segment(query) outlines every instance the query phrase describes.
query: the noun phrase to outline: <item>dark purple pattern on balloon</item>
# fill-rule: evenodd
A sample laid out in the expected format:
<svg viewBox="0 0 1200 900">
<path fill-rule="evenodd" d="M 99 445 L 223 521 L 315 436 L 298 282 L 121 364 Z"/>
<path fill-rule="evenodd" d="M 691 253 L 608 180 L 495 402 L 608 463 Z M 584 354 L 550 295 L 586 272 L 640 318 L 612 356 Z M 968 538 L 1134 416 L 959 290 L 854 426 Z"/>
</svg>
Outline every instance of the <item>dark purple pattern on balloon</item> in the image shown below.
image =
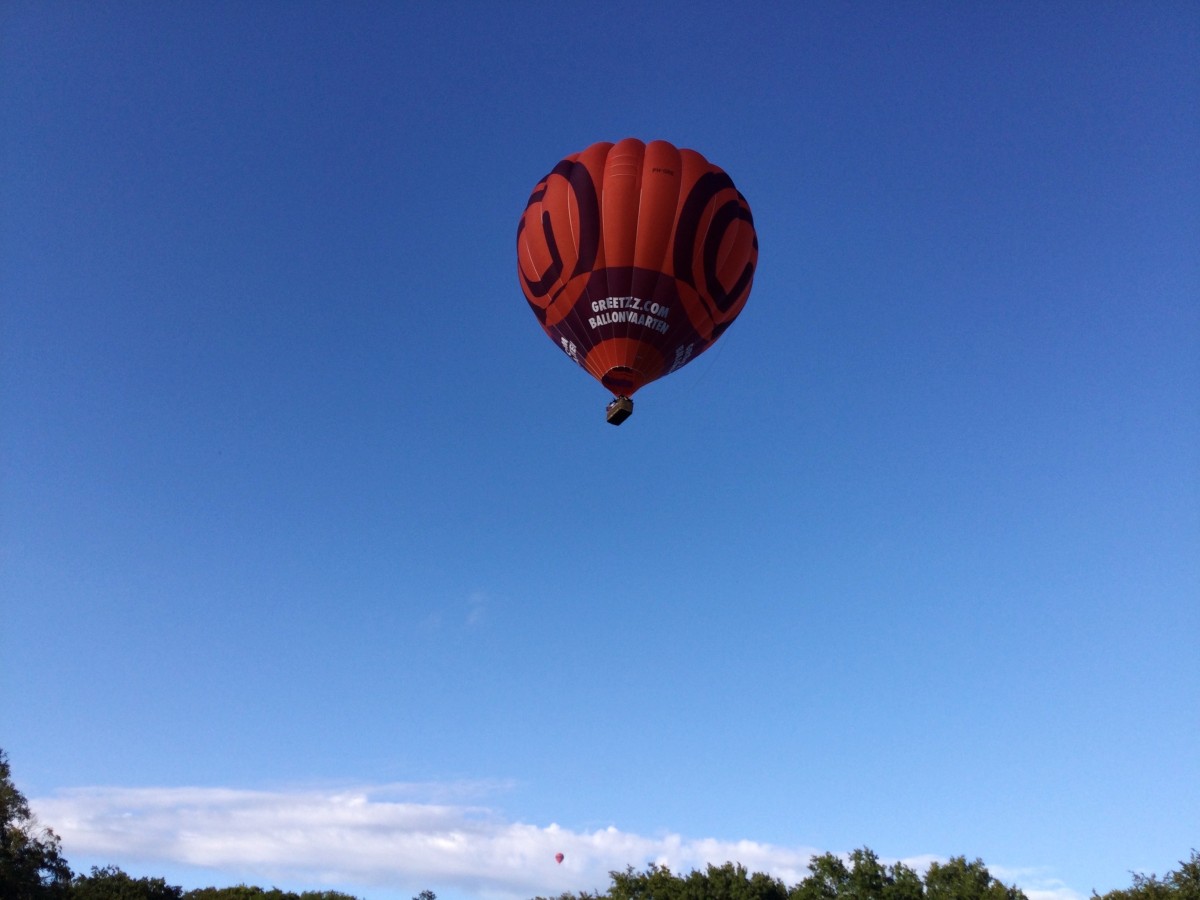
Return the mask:
<svg viewBox="0 0 1200 900">
<path fill-rule="evenodd" d="M 752 264 L 747 263 L 732 289 L 726 292 L 718 277 L 716 270 L 716 263 L 721 242 L 730 224 L 740 220 L 753 224 L 748 208 L 731 200 L 717 210 L 710 225 L 706 239 L 703 255 L 707 290 L 717 307 L 723 312 L 727 312 L 749 287 L 755 270 Z"/>
<path fill-rule="evenodd" d="M 579 216 L 577 231 L 579 238 L 579 258 L 574 270 L 571 274 L 572 278 L 590 271 L 595 265 L 600 239 L 600 207 L 595 185 L 590 174 L 584 165 L 568 160 L 562 160 L 550 174 L 565 177 L 570 185 L 578 206 Z"/>
<path fill-rule="evenodd" d="M 577 229 L 579 241 L 579 256 L 573 271 L 563 280 L 563 262 L 553 230 L 553 225 L 549 212 L 542 210 L 541 222 L 544 242 L 551 257 L 551 264 L 536 282 L 522 275 L 529 295 L 540 298 L 550 295 L 549 303 L 543 307 L 530 303 L 531 307 L 544 325 L 548 308 L 566 287 L 566 282 L 590 271 L 596 263 L 600 240 L 600 208 L 595 186 L 585 166 L 564 158 L 539 184 L 528 200 L 526 209 L 544 199 L 549 179 L 555 176 L 565 179 L 575 199 L 579 214 Z M 525 217 L 518 224 L 517 234 L 518 242 L 525 227 Z"/>
<path fill-rule="evenodd" d="M 692 267 L 697 250 L 696 243 L 702 217 L 711 200 L 722 191 L 731 189 L 737 196 L 741 204 L 731 201 L 723 205 L 711 221 L 705 239 L 704 255 L 705 263 L 705 291 L 700 294 L 712 301 L 721 312 L 727 312 L 743 295 L 752 280 L 754 268 L 752 264 L 747 265 L 732 291 L 726 292 L 715 276 L 715 248 L 719 247 L 725 231 L 733 221 L 741 219 L 753 224 L 749 209 L 740 193 L 736 189 L 728 175 L 723 172 L 709 172 L 699 178 L 683 205 L 678 218 L 673 255 L 675 274 L 680 281 L 696 287 Z"/>
<path fill-rule="evenodd" d="M 529 292 L 533 295 L 539 297 L 545 296 L 558 281 L 562 271 L 562 261 L 552 229 L 549 214 L 544 212 L 542 218 L 543 234 L 551 259 L 551 264 L 538 282 L 531 281 L 528 277 L 522 276 Z M 544 322 L 545 316 L 545 310 L 531 304 L 540 319 Z M 524 218 L 518 224 L 518 242 L 525 225 Z"/>
</svg>

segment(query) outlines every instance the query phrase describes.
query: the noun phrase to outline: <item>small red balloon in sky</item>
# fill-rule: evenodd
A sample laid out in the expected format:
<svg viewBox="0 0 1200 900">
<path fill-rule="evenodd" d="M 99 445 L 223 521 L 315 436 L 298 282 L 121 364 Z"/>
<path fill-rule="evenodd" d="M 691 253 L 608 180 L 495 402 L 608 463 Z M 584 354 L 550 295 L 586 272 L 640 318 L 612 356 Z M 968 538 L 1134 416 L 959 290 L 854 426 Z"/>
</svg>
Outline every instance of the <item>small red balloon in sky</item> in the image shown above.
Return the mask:
<svg viewBox="0 0 1200 900">
<path fill-rule="evenodd" d="M 558 864 L 562 863 L 564 859 L 564 854 L 560 852 L 555 854 L 555 859 Z"/>
</svg>

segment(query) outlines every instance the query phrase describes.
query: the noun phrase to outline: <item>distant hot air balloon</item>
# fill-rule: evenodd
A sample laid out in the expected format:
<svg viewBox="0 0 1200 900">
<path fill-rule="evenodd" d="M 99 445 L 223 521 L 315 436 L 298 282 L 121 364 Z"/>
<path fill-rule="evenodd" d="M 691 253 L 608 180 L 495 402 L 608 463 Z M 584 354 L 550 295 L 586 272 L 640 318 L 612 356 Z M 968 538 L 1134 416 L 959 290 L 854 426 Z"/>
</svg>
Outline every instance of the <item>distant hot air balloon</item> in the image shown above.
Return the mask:
<svg viewBox="0 0 1200 900">
<path fill-rule="evenodd" d="M 693 150 L 678 149 L 667 142 L 626 139 L 616 143 L 598 143 L 560 161 L 532 192 L 517 229 L 518 273 L 524 295 L 550 339 L 616 396 L 608 408 L 608 422 L 619 424 L 632 413 L 632 395 L 643 386 L 683 366 L 711 346 L 740 313 L 750 292 L 758 255 L 758 243 L 749 206 L 726 173 Z"/>
<path fill-rule="evenodd" d="M 554 858 L 558 864 L 562 863 L 564 859 L 564 854 L 560 852 L 556 853 Z"/>
</svg>

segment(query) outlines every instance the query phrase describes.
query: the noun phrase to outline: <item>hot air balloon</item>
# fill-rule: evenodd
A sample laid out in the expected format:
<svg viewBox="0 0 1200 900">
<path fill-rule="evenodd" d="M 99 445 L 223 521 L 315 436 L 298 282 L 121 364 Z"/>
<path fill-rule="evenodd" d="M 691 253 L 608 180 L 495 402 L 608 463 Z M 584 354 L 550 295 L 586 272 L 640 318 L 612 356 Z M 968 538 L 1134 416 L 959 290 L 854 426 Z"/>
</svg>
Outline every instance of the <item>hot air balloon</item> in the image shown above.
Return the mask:
<svg viewBox="0 0 1200 900">
<path fill-rule="evenodd" d="M 617 426 L 632 413 L 632 397 L 639 388 L 685 365 L 711 346 L 742 311 L 750 292 L 758 256 L 758 243 L 749 206 L 728 175 L 696 151 L 677 148 L 664 141 L 643 142 L 630 138 L 616 143 L 600 142 L 559 162 L 534 188 L 517 228 L 518 275 L 525 297 L 551 341 L 615 395 L 607 410 L 607 420 Z"/>
<path fill-rule="evenodd" d="M 556 853 L 554 858 L 558 864 L 562 863 L 564 859 L 564 854 L 560 852 Z"/>
</svg>

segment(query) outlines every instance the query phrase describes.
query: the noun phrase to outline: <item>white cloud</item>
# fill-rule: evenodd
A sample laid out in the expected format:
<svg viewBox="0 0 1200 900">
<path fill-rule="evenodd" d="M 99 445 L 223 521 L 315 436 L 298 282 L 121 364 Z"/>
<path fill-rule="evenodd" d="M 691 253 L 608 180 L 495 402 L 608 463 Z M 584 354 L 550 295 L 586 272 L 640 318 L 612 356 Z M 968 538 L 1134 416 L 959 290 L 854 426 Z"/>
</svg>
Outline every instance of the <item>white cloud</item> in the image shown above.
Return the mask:
<svg viewBox="0 0 1200 900">
<path fill-rule="evenodd" d="M 751 841 L 691 840 L 675 834 L 649 837 L 608 828 L 588 832 L 508 821 L 485 807 L 398 801 L 397 786 L 343 790 L 259 791 L 204 788 L 88 788 L 68 790 L 33 802 L 40 814 L 62 838 L 66 855 L 100 858 L 128 866 L 131 862 L 194 867 L 232 873 L 233 879 L 274 879 L 336 886 L 373 885 L 386 888 L 447 885 L 479 895 L 523 898 L 605 888 L 610 870 L 656 862 L 679 872 L 736 859 L 752 871 L 771 871 L 790 883 L 802 878 L 813 848 L 783 848 Z M 555 852 L 565 853 L 563 865 L 554 863 Z"/>
<path fill-rule="evenodd" d="M 747 840 L 692 839 L 676 834 L 645 836 L 610 827 L 593 831 L 575 831 L 552 824 L 541 826 L 507 820 L 489 808 L 462 803 L 462 787 L 440 790 L 460 802 L 415 802 L 412 784 L 363 788 L 260 791 L 207 788 L 82 788 L 31 801 L 39 814 L 62 837 L 66 858 L 90 857 L 128 868 L 135 863 L 162 869 L 184 867 L 223 873 L 232 884 L 240 881 L 302 884 L 359 892 L 364 886 L 386 891 L 452 890 L 479 897 L 520 898 L 606 888 L 610 871 L 655 862 L 680 872 L 735 860 L 751 871 L 769 872 L 790 885 L 804 878 L 814 848 L 779 846 Z M 1056 883 L 1043 882 L 1028 892 L 1031 900 L 1081 900 L 1080 895 Z M 934 856 L 904 860 L 922 871 Z M 562 866 L 553 861 L 556 851 L 566 855 Z"/>
<path fill-rule="evenodd" d="M 1018 885 L 1030 900 L 1086 900 L 1086 895 L 1065 885 L 1061 880 L 1048 877 L 1044 869 L 1029 868 L 1019 869 L 991 865 L 987 867 L 993 876 L 1007 883 Z"/>
</svg>

